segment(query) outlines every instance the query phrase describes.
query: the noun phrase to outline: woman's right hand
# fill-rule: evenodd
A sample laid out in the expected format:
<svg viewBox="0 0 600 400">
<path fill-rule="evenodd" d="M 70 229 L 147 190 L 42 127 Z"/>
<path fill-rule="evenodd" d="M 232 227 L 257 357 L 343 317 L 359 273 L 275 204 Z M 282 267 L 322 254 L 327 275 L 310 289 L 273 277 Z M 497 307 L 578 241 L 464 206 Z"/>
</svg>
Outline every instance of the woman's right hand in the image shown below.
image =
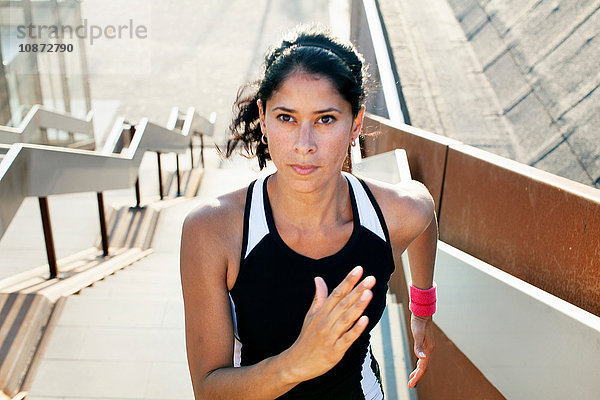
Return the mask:
<svg viewBox="0 0 600 400">
<path fill-rule="evenodd" d="M 347 350 L 361 334 L 368 324 L 368 317 L 362 314 L 372 298 L 371 288 L 375 285 L 375 278 L 371 276 L 366 277 L 361 283 L 357 285 L 363 273 L 362 267 L 356 266 L 328 297 L 328 289 L 324 280 L 319 277 L 315 278 L 316 291 L 314 299 L 308 311 L 298 338 L 294 344 L 285 352 L 290 378 L 298 383 L 321 375 L 328 371 L 340 361 Z"/>
</svg>

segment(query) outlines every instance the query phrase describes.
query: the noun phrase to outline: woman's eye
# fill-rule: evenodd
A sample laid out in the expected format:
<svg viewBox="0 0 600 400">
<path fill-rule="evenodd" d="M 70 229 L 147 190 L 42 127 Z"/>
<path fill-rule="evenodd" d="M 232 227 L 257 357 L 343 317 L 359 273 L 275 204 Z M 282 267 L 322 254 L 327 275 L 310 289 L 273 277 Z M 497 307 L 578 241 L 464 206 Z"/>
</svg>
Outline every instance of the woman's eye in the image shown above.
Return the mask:
<svg viewBox="0 0 600 400">
<path fill-rule="evenodd" d="M 283 122 L 289 122 L 293 121 L 293 118 L 288 114 L 281 114 L 277 116 L 278 119 Z"/>
<path fill-rule="evenodd" d="M 329 124 L 333 123 L 336 119 L 334 116 L 330 115 L 325 115 L 320 118 L 319 121 L 324 124 Z"/>
</svg>

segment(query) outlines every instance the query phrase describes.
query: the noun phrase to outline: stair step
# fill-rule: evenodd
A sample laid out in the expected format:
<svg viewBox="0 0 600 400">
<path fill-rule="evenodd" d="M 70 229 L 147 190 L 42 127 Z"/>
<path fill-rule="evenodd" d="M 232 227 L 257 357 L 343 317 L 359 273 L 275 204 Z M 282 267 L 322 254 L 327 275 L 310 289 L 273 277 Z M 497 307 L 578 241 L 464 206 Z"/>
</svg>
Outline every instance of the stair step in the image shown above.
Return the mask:
<svg viewBox="0 0 600 400">
<path fill-rule="evenodd" d="M 45 296 L 32 293 L 0 293 L 0 307 L 2 311 L 0 329 L 0 348 L 6 351 L 3 355 L 0 365 L 0 393 L 5 392 L 12 396 L 19 392 L 20 384 L 26 373 L 37 348 L 41 337 L 46 327 L 54 306 Z"/>
<path fill-rule="evenodd" d="M 175 293 L 165 293 L 146 291 L 137 291 L 133 290 L 129 291 L 123 291 L 100 288 L 89 287 L 84 289 L 83 289 L 74 296 L 77 297 L 81 297 L 99 299 L 109 299 L 113 300 L 126 299 L 136 299 L 159 300 L 182 300 L 182 295 Z"/>
<path fill-rule="evenodd" d="M 79 292 L 80 295 L 89 296 L 114 296 L 129 297 L 142 295 L 155 296 L 162 298 L 166 296 L 175 297 L 181 297 L 181 288 L 178 286 L 162 286 L 154 284 L 126 284 L 118 282 L 105 282 L 101 281 L 94 284 L 94 285 L 86 288 Z"/>
<path fill-rule="evenodd" d="M 161 272 L 136 270 L 134 265 L 133 267 L 127 268 L 117 272 L 113 275 L 108 276 L 106 279 L 111 281 L 116 280 L 122 283 L 130 282 L 135 283 L 150 283 L 159 284 L 163 283 L 170 284 L 175 284 L 180 282 L 180 277 L 178 273 Z"/>
<path fill-rule="evenodd" d="M 81 295 L 70 296 L 67 300 L 59 322 L 60 326 L 78 326 L 82 327 L 91 326 L 99 327 L 138 328 L 157 328 L 164 327 L 180 329 L 182 325 L 183 311 L 183 300 L 179 298 L 154 296 L 138 296 L 134 297 L 120 296 L 85 296 L 86 288 Z"/>
</svg>

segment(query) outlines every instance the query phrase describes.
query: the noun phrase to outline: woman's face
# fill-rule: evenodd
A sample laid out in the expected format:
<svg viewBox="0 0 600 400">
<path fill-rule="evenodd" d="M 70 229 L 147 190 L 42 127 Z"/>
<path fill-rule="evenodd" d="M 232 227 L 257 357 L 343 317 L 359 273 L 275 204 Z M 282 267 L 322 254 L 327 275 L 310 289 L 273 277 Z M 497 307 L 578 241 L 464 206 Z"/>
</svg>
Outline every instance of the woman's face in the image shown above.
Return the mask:
<svg viewBox="0 0 600 400">
<path fill-rule="evenodd" d="M 350 103 L 344 99 L 329 80 L 319 75 L 313 75 L 297 71 L 288 77 L 263 105 L 259 99 L 260 121 L 263 134 L 267 137 L 270 155 L 281 177 L 296 189 L 305 192 L 317 190 L 322 184 L 338 177 L 351 139 L 358 136 L 362 123 L 363 109 L 355 119 L 352 114 Z"/>
</svg>

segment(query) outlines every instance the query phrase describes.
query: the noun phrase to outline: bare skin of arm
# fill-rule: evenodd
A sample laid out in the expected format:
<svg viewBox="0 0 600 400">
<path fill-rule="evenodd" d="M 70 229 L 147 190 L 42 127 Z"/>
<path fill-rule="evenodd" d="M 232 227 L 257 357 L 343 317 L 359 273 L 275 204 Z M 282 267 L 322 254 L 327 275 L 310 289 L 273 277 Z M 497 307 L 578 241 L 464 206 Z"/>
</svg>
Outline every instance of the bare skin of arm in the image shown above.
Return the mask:
<svg viewBox="0 0 600 400">
<path fill-rule="evenodd" d="M 428 289 L 432 286 L 438 233 L 433 200 L 425 186 L 415 181 L 394 185 L 388 185 L 366 179 L 381 207 L 389 229 L 393 247 L 401 252 L 407 249 L 409 258 L 412 282 L 415 287 L 422 289 Z M 409 388 L 414 388 L 427 369 L 435 346 L 432 323 L 432 317 L 420 317 L 411 314 L 411 325 L 414 341 L 414 351 L 419 360 L 415 369 L 410 375 L 408 384 Z"/>
<path fill-rule="evenodd" d="M 435 214 L 427 227 L 408 247 L 408 254 L 411 272 L 411 276 L 413 285 L 421 289 L 428 289 L 432 286 L 433 280 L 433 269 L 437 247 L 438 232 Z M 409 387 L 414 388 L 427 369 L 435 346 L 432 322 L 432 317 L 422 317 L 411 314 L 411 329 L 413 333 L 414 345 L 414 351 L 418 359 L 416 367 L 409 376 Z"/>
<path fill-rule="evenodd" d="M 323 374 L 337 364 L 350 346 L 362 333 L 368 322 L 368 318 L 362 314 L 372 297 L 371 289 L 375 283 L 374 277 L 366 277 L 360 282 L 363 269 L 357 266 L 329 296 L 327 287 L 321 278 L 315 278 L 315 297 L 306 317 L 299 337 L 290 348 L 278 355 L 264 360 L 254 365 L 234 368 L 233 363 L 234 336 L 228 291 L 236 280 L 241 248 L 241 231 L 245 194 L 245 190 L 226 195 L 214 202 L 203 206 L 193 211 L 187 216 L 182 229 L 180 260 L 180 270 L 185 310 L 186 350 L 195 399 L 272 399 L 282 395 L 301 382 Z"/>
</svg>

